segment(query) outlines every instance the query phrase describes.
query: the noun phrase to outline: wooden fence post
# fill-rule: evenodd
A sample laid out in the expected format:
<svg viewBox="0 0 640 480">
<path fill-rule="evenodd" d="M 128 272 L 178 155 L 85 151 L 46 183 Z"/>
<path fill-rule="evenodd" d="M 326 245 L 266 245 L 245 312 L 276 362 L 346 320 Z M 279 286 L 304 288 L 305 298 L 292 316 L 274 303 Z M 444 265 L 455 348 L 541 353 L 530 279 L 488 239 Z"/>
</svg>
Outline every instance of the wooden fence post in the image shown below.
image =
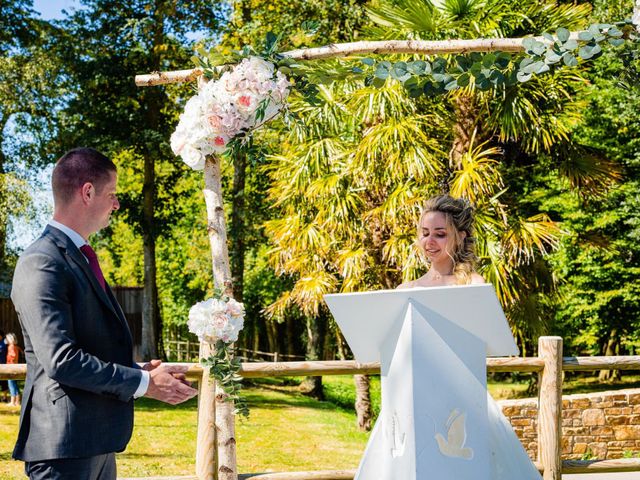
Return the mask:
<svg viewBox="0 0 640 480">
<path fill-rule="evenodd" d="M 199 382 L 198 409 L 196 464 L 196 475 L 199 480 L 213 480 L 217 478 L 217 444 L 215 426 L 215 383 L 209 375 L 209 368 L 203 368 L 202 377 Z M 200 357 L 202 358 L 210 356 L 213 350 L 211 345 L 204 342 L 200 344 Z"/>
<path fill-rule="evenodd" d="M 563 358 L 561 337 L 539 337 L 538 355 L 544 362 L 544 368 L 539 375 L 539 397 L 538 406 L 539 410 L 538 425 L 538 457 L 543 467 L 543 480 L 561 480 L 562 474 L 561 450 L 562 446 L 562 364 Z"/>
</svg>

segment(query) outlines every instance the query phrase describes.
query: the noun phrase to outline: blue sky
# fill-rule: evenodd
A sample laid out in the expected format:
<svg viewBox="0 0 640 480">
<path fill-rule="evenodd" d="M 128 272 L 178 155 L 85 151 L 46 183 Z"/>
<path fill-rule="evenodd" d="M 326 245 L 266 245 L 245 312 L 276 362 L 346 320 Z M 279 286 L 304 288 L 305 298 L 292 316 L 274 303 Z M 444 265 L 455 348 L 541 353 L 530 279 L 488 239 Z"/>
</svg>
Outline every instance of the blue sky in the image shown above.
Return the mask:
<svg viewBox="0 0 640 480">
<path fill-rule="evenodd" d="M 46 20 L 51 19 L 58 19 L 63 17 L 62 10 L 65 9 L 68 11 L 73 7 L 78 8 L 81 6 L 78 0 L 34 0 L 33 4 L 36 11 L 40 13 L 42 18 Z"/>
</svg>

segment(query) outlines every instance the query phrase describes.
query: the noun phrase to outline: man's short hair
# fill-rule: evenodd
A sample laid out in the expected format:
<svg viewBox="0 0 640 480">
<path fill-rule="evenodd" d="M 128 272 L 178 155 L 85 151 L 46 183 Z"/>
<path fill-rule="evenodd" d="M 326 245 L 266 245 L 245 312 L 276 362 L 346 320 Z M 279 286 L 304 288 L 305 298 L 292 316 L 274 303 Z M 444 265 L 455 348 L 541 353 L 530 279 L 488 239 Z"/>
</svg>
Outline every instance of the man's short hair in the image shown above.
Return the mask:
<svg viewBox="0 0 640 480">
<path fill-rule="evenodd" d="M 81 186 L 87 183 L 92 183 L 98 192 L 108 181 L 113 173 L 117 171 L 114 163 L 103 154 L 92 148 L 80 147 L 66 152 L 57 162 L 52 174 L 52 188 L 55 203 L 66 204 L 71 200 Z"/>
</svg>

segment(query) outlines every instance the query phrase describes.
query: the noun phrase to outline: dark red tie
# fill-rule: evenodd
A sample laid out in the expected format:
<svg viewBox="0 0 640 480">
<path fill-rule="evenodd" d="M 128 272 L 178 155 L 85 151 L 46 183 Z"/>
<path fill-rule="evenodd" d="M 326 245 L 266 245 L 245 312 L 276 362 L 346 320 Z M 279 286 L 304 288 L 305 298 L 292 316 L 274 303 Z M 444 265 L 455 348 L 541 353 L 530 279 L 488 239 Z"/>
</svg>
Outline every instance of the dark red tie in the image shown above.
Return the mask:
<svg viewBox="0 0 640 480">
<path fill-rule="evenodd" d="M 103 289 L 106 290 L 105 281 L 103 274 L 100 267 L 97 255 L 90 245 L 86 244 L 82 246 L 81 245 L 80 250 L 85 256 L 89 260 L 89 265 L 95 276 Z"/>
</svg>

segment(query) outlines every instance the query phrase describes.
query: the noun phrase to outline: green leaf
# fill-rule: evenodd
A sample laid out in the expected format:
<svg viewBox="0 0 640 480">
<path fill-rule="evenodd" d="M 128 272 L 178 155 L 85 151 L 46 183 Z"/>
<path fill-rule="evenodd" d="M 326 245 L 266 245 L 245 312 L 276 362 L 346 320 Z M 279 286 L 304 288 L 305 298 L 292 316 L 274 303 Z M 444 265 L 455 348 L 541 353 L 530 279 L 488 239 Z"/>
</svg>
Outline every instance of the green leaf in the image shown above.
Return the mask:
<svg viewBox="0 0 640 480">
<path fill-rule="evenodd" d="M 568 50 L 574 50 L 578 48 L 578 43 L 577 41 L 573 39 L 569 39 L 568 41 L 564 43 L 564 48 Z"/>
<path fill-rule="evenodd" d="M 563 61 L 566 66 L 573 67 L 578 65 L 578 61 L 575 56 L 571 53 L 570 52 L 566 52 L 563 56 Z"/>
<path fill-rule="evenodd" d="M 374 74 L 375 77 L 382 80 L 386 80 L 389 76 L 390 75 L 391 63 L 386 61 L 378 64 L 377 65 Z"/>
<path fill-rule="evenodd" d="M 368 58 L 362 58 L 361 61 L 364 64 L 368 66 L 372 66 L 375 64 L 375 60 L 367 57 Z"/>
<path fill-rule="evenodd" d="M 518 70 L 523 71 L 528 67 L 534 63 L 534 62 L 531 58 L 527 57 L 526 57 L 520 62 Z"/>
<path fill-rule="evenodd" d="M 518 81 L 523 83 L 527 81 L 531 78 L 532 74 L 530 73 L 526 73 L 522 71 L 518 71 L 517 74 L 517 79 Z"/>
<path fill-rule="evenodd" d="M 491 82 L 487 79 L 486 78 L 477 83 L 476 81 L 476 86 L 479 90 L 484 91 L 489 90 L 491 87 Z"/>
<path fill-rule="evenodd" d="M 544 43 L 536 41 L 533 46 L 532 48 L 532 52 L 536 55 L 541 55 L 545 53 L 547 49 L 547 47 Z"/>
<path fill-rule="evenodd" d="M 532 50 L 534 43 L 536 42 L 534 38 L 528 37 L 527 37 L 523 39 L 522 44 L 524 48 L 527 52 Z"/>
<path fill-rule="evenodd" d="M 536 74 L 541 74 L 550 71 L 550 67 L 545 63 L 544 62 L 540 62 L 539 61 L 538 66 L 535 71 Z"/>
<path fill-rule="evenodd" d="M 499 52 L 496 57 L 496 66 L 501 69 L 505 69 L 510 65 L 511 61 L 512 58 L 510 54 L 505 52 Z"/>
<path fill-rule="evenodd" d="M 583 59 L 583 60 L 587 60 L 593 57 L 593 51 L 592 53 L 593 47 L 590 45 L 584 45 L 579 49 L 578 53 L 579 57 Z"/>
<path fill-rule="evenodd" d="M 589 42 L 590 41 L 594 38 L 592 33 L 588 31 L 581 31 L 580 33 L 579 31 L 578 37 L 580 40 Z"/>
<path fill-rule="evenodd" d="M 493 85 L 498 86 L 502 86 L 505 82 L 505 77 L 500 71 L 494 70 L 491 75 L 489 79 Z"/>
<path fill-rule="evenodd" d="M 472 64 L 470 68 L 469 67 L 469 71 L 473 76 L 477 76 L 481 73 L 482 69 L 482 65 L 481 62 L 475 62 L 477 63 Z"/>
<path fill-rule="evenodd" d="M 495 62 L 496 58 L 496 55 L 492 53 L 488 53 L 483 57 L 482 64 L 484 67 L 489 68 L 493 66 Z"/>
<path fill-rule="evenodd" d="M 467 71 L 471 65 L 472 64 L 470 60 L 467 56 L 459 55 L 455 57 L 456 62 L 459 68 L 462 72 Z"/>
<path fill-rule="evenodd" d="M 545 61 L 548 65 L 557 63 L 562 60 L 562 56 L 558 54 L 554 51 L 552 50 L 548 50 L 545 56 Z"/>
<path fill-rule="evenodd" d="M 416 61 L 407 63 L 407 70 L 412 73 L 416 75 L 423 75 L 427 73 L 427 69 L 428 63 L 424 61 L 420 60 Z"/>
<path fill-rule="evenodd" d="M 433 61 L 432 68 L 432 72 L 441 74 L 445 72 L 446 68 L 446 63 L 447 63 L 446 59 L 439 57 Z"/>
<path fill-rule="evenodd" d="M 609 38 L 608 41 L 612 46 L 617 47 L 625 43 L 625 40 L 620 38 Z"/>
<path fill-rule="evenodd" d="M 600 29 L 599 29 L 597 24 L 592 24 L 594 25 L 590 25 L 588 29 L 588 32 L 592 34 L 593 37 L 595 37 L 600 34 Z"/>
<path fill-rule="evenodd" d="M 469 85 L 470 81 L 470 73 L 466 72 L 462 74 L 457 78 L 457 85 L 461 87 L 465 87 Z"/>
<path fill-rule="evenodd" d="M 371 83 L 373 87 L 377 88 L 381 88 L 385 85 L 386 81 L 386 76 L 385 79 L 375 76 L 372 81 Z"/>
<path fill-rule="evenodd" d="M 445 90 L 450 91 L 457 89 L 458 87 L 457 81 L 454 79 L 444 85 Z"/>
<path fill-rule="evenodd" d="M 624 33 L 614 26 L 607 31 L 607 35 L 610 37 L 615 37 L 617 38 L 622 37 L 623 34 Z"/>
<path fill-rule="evenodd" d="M 393 77 L 401 81 L 404 81 L 410 75 L 407 70 L 407 66 L 406 62 L 400 61 L 394 64 L 391 72 Z"/>
<path fill-rule="evenodd" d="M 556 31 L 557 39 L 564 43 L 565 42 L 570 38 L 570 31 L 563 27 L 561 27 Z"/>
<path fill-rule="evenodd" d="M 551 34 L 547 32 L 543 32 L 542 35 L 543 37 L 551 42 L 554 42 L 555 40 L 555 39 L 552 34 Z"/>
</svg>

